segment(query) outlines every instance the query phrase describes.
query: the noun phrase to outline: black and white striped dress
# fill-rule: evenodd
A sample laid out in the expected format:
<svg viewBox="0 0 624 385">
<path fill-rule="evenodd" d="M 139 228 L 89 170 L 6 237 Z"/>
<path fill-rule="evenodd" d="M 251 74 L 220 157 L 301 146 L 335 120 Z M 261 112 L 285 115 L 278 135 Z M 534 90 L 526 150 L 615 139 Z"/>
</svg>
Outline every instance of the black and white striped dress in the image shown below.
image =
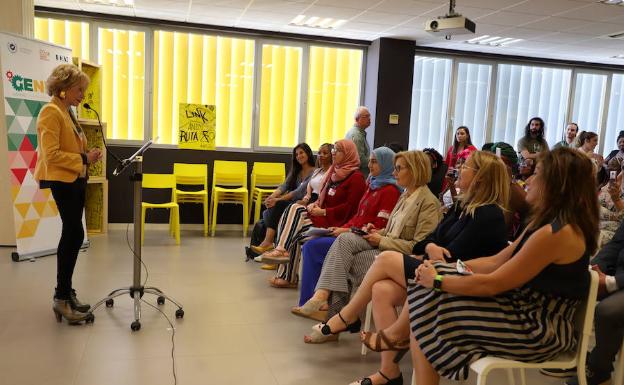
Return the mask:
<svg viewBox="0 0 624 385">
<path fill-rule="evenodd" d="M 528 362 L 540 362 L 552 359 L 562 352 L 574 349 L 576 345 L 573 324 L 576 308 L 582 298 L 586 297 L 589 287 L 588 254 L 572 263 L 563 265 L 550 264 L 525 286 L 491 297 L 471 297 L 435 291 L 418 285 L 408 288 L 408 298 L 411 330 L 425 356 L 440 375 L 453 380 L 462 380 L 468 377 L 470 364 L 486 355 Z M 459 275 L 454 264 L 438 263 L 434 265 L 439 275 Z M 531 234 L 527 233 L 514 253 L 518 251 Z M 562 227 L 553 223 L 553 233 Z"/>
</svg>

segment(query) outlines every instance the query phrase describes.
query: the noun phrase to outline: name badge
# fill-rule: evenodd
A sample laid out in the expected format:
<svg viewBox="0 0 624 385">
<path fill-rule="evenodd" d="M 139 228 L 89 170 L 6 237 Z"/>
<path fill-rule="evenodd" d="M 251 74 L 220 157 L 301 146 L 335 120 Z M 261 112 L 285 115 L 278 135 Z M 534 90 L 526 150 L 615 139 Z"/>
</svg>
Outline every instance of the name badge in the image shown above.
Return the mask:
<svg viewBox="0 0 624 385">
<path fill-rule="evenodd" d="M 336 194 L 336 190 L 334 188 L 330 188 L 328 191 L 328 195 L 330 196 L 334 196 Z"/>
</svg>

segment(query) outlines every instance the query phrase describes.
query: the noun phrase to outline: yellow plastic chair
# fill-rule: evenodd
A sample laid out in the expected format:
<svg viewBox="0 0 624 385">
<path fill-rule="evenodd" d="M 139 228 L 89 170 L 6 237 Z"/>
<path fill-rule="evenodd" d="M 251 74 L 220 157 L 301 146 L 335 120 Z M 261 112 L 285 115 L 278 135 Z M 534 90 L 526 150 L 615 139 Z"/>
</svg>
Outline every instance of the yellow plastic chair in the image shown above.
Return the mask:
<svg viewBox="0 0 624 385">
<path fill-rule="evenodd" d="M 243 161 L 220 161 L 216 160 L 214 164 L 211 193 L 210 214 L 210 224 L 211 235 L 213 237 L 216 229 L 217 213 L 218 204 L 222 203 L 239 204 L 243 206 L 243 236 L 246 236 L 249 222 L 248 201 L 249 193 L 247 187 L 247 163 Z"/>
<path fill-rule="evenodd" d="M 268 196 L 280 185 L 284 182 L 285 176 L 285 167 L 284 163 L 253 162 L 254 164 L 251 176 L 251 193 L 249 205 L 250 216 L 255 203 L 254 219 L 254 223 L 259 220 L 262 201 Z"/>
<path fill-rule="evenodd" d="M 144 189 L 171 189 L 173 194 L 171 202 L 161 203 L 152 203 L 143 201 L 142 204 L 141 229 L 141 241 L 143 244 L 144 234 L 144 228 L 147 209 L 166 209 L 170 210 L 170 235 L 174 236 L 176 240 L 176 244 L 180 244 L 179 206 L 175 201 L 176 179 L 173 174 L 143 174 L 142 187 Z"/>
<path fill-rule="evenodd" d="M 177 185 L 186 185 L 201 186 L 203 189 L 195 191 L 181 190 L 176 187 L 175 196 L 175 202 L 179 203 L 189 203 L 202 204 L 203 208 L 204 231 L 204 235 L 208 235 L 208 227 L 209 223 L 208 214 L 208 195 L 207 172 L 208 169 L 206 164 L 196 164 L 174 163 L 174 173 Z"/>
</svg>

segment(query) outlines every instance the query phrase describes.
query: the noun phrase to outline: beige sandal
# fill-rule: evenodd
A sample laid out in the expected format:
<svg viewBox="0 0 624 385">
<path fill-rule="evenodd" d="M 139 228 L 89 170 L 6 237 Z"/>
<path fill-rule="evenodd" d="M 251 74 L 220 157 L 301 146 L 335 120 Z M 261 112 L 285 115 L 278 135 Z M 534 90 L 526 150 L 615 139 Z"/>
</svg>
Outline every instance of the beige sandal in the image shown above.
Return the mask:
<svg viewBox="0 0 624 385">
<path fill-rule="evenodd" d="M 266 252 L 261 255 L 263 263 L 272 264 L 285 264 L 290 262 L 290 256 L 288 252 L 289 251 L 277 249 L 273 249 L 273 250 Z"/>
<path fill-rule="evenodd" d="M 307 318 L 323 322 L 326 320 L 327 314 L 327 310 L 321 310 L 322 307 L 327 305 L 327 300 L 318 300 L 310 299 L 302 306 L 298 307 L 294 307 L 290 310 L 293 314 Z"/>
</svg>

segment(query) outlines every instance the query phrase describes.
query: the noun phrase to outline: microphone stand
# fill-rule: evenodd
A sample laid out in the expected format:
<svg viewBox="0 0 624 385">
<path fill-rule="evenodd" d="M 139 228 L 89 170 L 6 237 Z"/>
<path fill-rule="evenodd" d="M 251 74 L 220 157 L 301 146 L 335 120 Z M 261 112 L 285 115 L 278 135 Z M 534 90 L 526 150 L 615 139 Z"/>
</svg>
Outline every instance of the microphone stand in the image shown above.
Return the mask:
<svg viewBox="0 0 624 385">
<path fill-rule="evenodd" d="M 145 293 L 157 296 L 157 305 L 163 305 L 166 299 L 175 304 L 178 308 L 175 313 L 175 318 L 183 318 L 184 312 L 182 306 L 155 287 L 142 286 L 141 277 L 141 246 L 142 204 L 142 179 L 143 175 L 142 170 L 143 154 L 154 141 L 149 140 L 136 152 L 131 157 L 120 162 L 119 166 L 114 170 L 113 175 L 118 176 L 133 163 L 135 169 L 129 178 L 133 183 L 133 206 L 134 246 L 133 279 L 132 286 L 120 288 L 113 290 L 103 299 L 97 302 L 89 311 L 90 316 L 94 318 L 93 313 L 96 309 L 104 303 L 108 308 L 113 307 L 115 298 L 124 294 L 129 294 L 134 301 L 134 321 L 130 326 L 133 331 L 138 331 L 141 327 L 140 319 L 141 317 L 141 299 Z"/>
</svg>

